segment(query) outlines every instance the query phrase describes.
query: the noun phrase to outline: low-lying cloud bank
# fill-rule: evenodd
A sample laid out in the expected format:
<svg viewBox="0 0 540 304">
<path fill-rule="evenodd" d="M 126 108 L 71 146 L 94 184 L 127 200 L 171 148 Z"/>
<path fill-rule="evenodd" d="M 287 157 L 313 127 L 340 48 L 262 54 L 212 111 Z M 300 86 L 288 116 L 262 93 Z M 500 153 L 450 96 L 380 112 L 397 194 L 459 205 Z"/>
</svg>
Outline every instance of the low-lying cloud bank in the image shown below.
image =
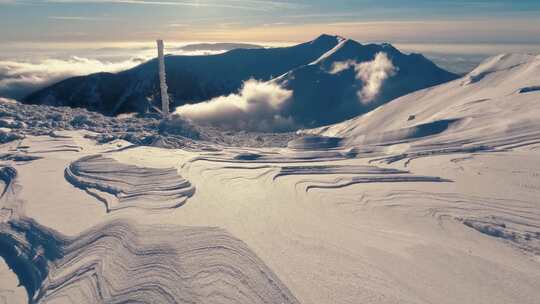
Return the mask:
<svg viewBox="0 0 540 304">
<path fill-rule="evenodd" d="M 379 93 L 385 80 L 393 76 L 397 73 L 398 69 L 394 66 L 392 62 L 388 57 L 386 53 L 379 52 L 372 61 L 362 62 L 360 63 L 356 61 L 352 60 L 341 62 L 335 62 L 330 72 L 332 74 L 337 74 L 354 67 L 356 74 L 356 79 L 360 80 L 362 84 L 362 88 L 358 93 L 359 100 L 363 103 L 369 103 L 375 100 Z"/>
<path fill-rule="evenodd" d="M 242 130 L 264 132 L 275 132 L 292 130 L 296 127 L 293 119 L 283 114 L 284 107 L 292 100 L 293 92 L 271 82 L 262 82 L 252 79 L 245 82 L 239 93 L 218 97 L 202 103 L 181 106 L 176 109 L 175 113 L 200 125 L 210 125 L 225 129 L 238 131 Z"/>
<path fill-rule="evenodd" d="M 153 46 L 137 47 L 122 49 L 73 50 L 71 51 L 83 55 L 79 56 L 71 56 L 66 58 L 58 57 L 70 52 L 70 50 L 59 49 L 56 58 L 49 58 L 50 54 L 37 52 L 30 57 L 26 56 L 20 58 L 12 53 L 0 55 L 4 59 L 0 59 L 0 96 L 10 98 L 21 99 L 35 91 L 67 78 L 101 72 L 117 72 L 131 68 L 141 63 L 156 57 L 157 52 Z M 212 55 L 219 54 L 238 47 L 250 47 L 250 45 L 236 44 L 193 44 L 180 46 L 168 45 L 167 54 L 196 56 L 201 55 Z"/>
<path fill-rule="evenodd" d="M 76 57 L 72 57 L 68 59 L 45 59 L 36 62 L 0 60 L 0 96 L 17 99 L 22 98 L 34 91 L 72 76 L 77 76 L 100 72 L 115 72 L 127 69 L 136 66 L 147 58 L 133 58 L 116 62 L 109 62 L 86 58 Z"/>
</svg>

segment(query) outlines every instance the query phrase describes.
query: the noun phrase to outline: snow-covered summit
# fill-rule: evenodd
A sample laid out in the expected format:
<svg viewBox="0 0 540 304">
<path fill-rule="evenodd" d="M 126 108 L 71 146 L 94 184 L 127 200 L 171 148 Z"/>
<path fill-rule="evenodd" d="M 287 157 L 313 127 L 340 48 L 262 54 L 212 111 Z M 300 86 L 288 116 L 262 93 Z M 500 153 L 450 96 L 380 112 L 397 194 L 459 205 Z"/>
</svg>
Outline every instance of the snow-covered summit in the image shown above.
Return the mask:
<svg viewBox="0 0 540 304">
<path fill-rule="evenodd" d="M 308 43 L 311 43 L 309 44 L 326 43 L 331 43 L 338 44 L 342 42 L 344 40 L 346 40 L 347 39 L 343 37 L 338 35 L 322 34 L 320 36 Z"/>
</svg>

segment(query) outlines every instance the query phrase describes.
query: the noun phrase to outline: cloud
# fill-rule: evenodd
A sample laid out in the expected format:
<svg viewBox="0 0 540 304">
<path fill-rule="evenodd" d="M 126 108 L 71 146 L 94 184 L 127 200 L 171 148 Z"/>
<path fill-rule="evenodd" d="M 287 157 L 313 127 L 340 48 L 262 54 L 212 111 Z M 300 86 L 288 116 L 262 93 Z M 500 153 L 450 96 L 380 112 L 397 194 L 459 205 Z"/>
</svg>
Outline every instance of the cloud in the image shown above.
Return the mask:
<svg viewBox="0 0 540 304">
<path fill-rule="evenodd" d="M 204 125 L 211 125 L 225 129 L 236 130 L 243 130 L 265 132 L 278 131 L 285 131 L 294 129 L 294 122 L 291 117 L 287 117 L 282 114 L 285 106 L 292 100 L 293 92 L 271 82 L 260 82 L 252 79 L 245 82 L 238 94 L 234 94 L 218 97 L 202 103 L 181 106 L 176 109 L 175 113 L 197 124 Z"/>
<path fill-rule="evenodd" d="M 13 99 L 8 98 L 4 98 L 0 97 L 0 103 L 17 103 L 17 101 Z"/>
<path fill-rule="evenodd" d="M 373 61 L 364 62 L 354 67 L 357 74 L 357 78 L 363 81 L 363 87 L 359 95 L 364 101 L 369 102 L 373 100 L 378 95 L 384 81 L 388 78 L 394 75 L 397 71 L 392 62 L 385 53 L 379 52 Z"/>
<path fill-rule="evenodd" d="M 385 80 L 395 75 L 398 69 L 388 57 L 386 53 L 379 52 L 372 61 L 363 62 L 359 63 L 352 60 L 334 63 L 329 73 L 334 74 L 340 73 L 350 68 L 354 68 L 356 75 L 356 79 L 360 80 L 362 84 L 362 88 L 358 93 L 359 100 L 363 103 L 368 103 L 373 101 L 378 95 Z"/>
<path fill-rule="evenodd" d="M 355 66 L 359 64 L 356 61 L 352 60 L 346 60 L 348 61 L 344 61 L 336 62 L 334 63 L 331 70 L 328 72 L 332 74 L 337 74 L 349 69 L 350 68 Z"/>
<path fill-rule="evenodd" d="M 75 48 L 71 49 L 69 45 L 63 46 L 50 46 L 51 52 L 47 45 L 41 45 L 37 48 L 32 45 L 23 45 L 6 54 L 0 54 L 0 96 L 9 98 L 20 99 L 35 91 L 57 82 L 73 76 L 80 76 L 100 72 L 117 72 L 131 68 L 155 57 L 157 53 L 154 43 L 145 44 L 109 45 L 92 46 L 79 45 Z M 187 55 L 191 56 L 220 54 L 237 47 L 245 47 L 245 45 L 237 45 L 231 44 L 220 49 L 211 44 L 194 44 L 185 50 L 186 44 L 167 44 L 166 53 L 173 55 Z M 62 57 L 66 54 L 78 54 L 79 56 Z M 16 58 L 14 59 L 1 59 L 2 58 Z"/>
<path fill-rule="evenodd" d="M 37 62 L 0 60 L 0 96 L 17 99 L 22 98 L 34 91 L 56 82 L 72 76 L 84 75 L 99 72 L 115 72 L 131 68 L 146 59 L 137 57 L 123 61 L 115 62 L 102 61 L 95 59 L 76 57 L 72 57 L 68 59 L 44 59 Z"/>
</svg>

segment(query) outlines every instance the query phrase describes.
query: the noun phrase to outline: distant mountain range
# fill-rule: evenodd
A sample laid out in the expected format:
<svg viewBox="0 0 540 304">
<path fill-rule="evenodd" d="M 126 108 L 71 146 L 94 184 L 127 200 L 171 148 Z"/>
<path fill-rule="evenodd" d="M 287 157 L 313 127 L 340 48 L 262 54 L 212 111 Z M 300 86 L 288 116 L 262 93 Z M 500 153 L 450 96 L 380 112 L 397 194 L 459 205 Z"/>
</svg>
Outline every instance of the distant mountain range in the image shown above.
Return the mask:
<svg viewBox="0 0 540 304">
<path fill-rule="evenodd" d="M 178 48 L 178 50 L 187 51 L 228 51 L 236 49 L 259 49 L 265 47 L 258 45 L 254 44 L 238 43 L 199 43 L 195 44 L 189 44 Z"/>
<path fill-rule="evenodd" d="M 166 56 L 167 81 L 173 107 L 201 102 L 220 96 L 237 92 L 245 81 L 252 78 L 261 81 L 270 81 L 294 92 L 293 100 L 286 110 L 300 124 L 307 127 L 317 126 L 342 121 L 368 111 L 397 97 L 417 90 L 436 85 L 458 78 L 458 76 L 442 69 L 421 55 L 417 54 L 406 55 L 388 44 L 370 44 L 366 45 L 336 36 L 322 35 L 315 40 L 290 47 L 270 48 L 257 48 L 253 46 L 232 50 L 222 54 L 198 56 Z M 129 112 L 143 112 L 148 110 L 148 104 L 159 104 L 159 89 L 157 71 L 157 60 L 153 59 L 131 69 L 117 73 L 99 73 L 67 79 L 31 94 L 24 99 L 24 103 L 80 107 L 110 115 Z M 360 99 L 358 93 L 367 80 L 359 79 L 357 69 L 353 67 L 373 60 L 378 53 L 384 53 L 393 65 L 393 72 L 385 81 L 376 97 L 368 103 Z M 337 65 L 348 64 L 352 66 L 336 73 L 331 70 Z"/>
</svg>

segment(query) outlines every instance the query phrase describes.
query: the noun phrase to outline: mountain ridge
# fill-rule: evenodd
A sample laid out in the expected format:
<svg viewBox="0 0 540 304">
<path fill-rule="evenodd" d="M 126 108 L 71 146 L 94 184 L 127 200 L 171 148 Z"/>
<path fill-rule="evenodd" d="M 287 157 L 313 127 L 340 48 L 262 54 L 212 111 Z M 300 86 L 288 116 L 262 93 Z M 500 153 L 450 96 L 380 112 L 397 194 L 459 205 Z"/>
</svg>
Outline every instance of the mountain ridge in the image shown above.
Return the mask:
<svg viewBox="0 0 540 304">
<path fill-rule="evenodd" d="M 314 60 L 334 46 L 336 42 L 329 37 L 323 35 L 317 39 L 290 47 L 285 47 L 266 49 L 236 49 L 221 54 L 193 56 L 171 55 L 166 56 L 166 69 L 170 96 L 177 102 L 176 106 L 188 103 L 199 102 L 237 91 L 241 86 L 243 81 L 252 78 L 260 80 L 269 80 L 273 77 L 284 73 L 298 66 Z M 23 99 L 24 103 L 54 105 L 77 106 L 111 115 L 126 112 L 140 112 L 146 110 L 145 105 L 148 99 L 158 99 L 157 59 L 152 59 L 133 68 L 116 73 L 99 73 L 69 78 L 33 93 Z M 233 70 L 240 71 L 234 74 Z"/>
<path fill-rule="evenodd" d="M 289 47 L 254 49 L 236 49 L 220 54 L 191 56 L 167 55 L 165 59 L 169 93 L 173 102 L 172 107 L 198 103 L 238 92 L 248 79 L 276 84 L 294 92 L 294 100 L 284 111 L 293 116 L 299 126 L 313 127 L 345 120 L 370 110 L 398 96 L 454 79 L 458 76 L 440 68 L 422 56 L 404 54 L 389 44 L 363 44 L 338 36 L 323 34 L 313 40 Z M 146 112 L 151 104 L 159 104 L 156 58 L 132 68 L 118 73 L 99 73 L 70 78 L 33 93 L 23 99 L 24 103 L 80 107 L 110 115 L 128 112 Z M 390 60 L 396 60 L 397 77 L 390 77 L 373 103 L 365 104 L 357 96 L 362 84 L 350 69 L 336 75 L 329 72 L 334 63 L 354 61 L 358 63 L 371 61 L 381 52 L 387 54 Z"/>
</svg>

